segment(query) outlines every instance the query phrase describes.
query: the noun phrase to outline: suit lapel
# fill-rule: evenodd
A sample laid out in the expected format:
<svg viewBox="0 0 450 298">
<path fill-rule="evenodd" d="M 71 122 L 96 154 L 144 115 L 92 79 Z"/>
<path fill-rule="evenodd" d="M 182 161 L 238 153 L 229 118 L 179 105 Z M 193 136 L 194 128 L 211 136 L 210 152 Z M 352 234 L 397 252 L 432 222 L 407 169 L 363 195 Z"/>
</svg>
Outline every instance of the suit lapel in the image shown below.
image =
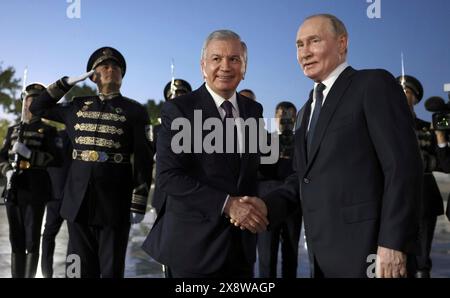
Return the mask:
<svg viewBox="0 0 450 298">
<path fill-rule="evenodd" d="M 208 91 L 205 86 L 205 84 L 204 84 L 197 90 L 199 91 L 201 100 L 199 109 L 200 108 L 202 110 L 203 116 L 203 121 L 204 121 L 209 118 L 217 118 L 222 119 L 220 115 L 214 100 L 211 95 Z"/>
<path fill-rule="evenodd" d="M 308 100 L 304 106 L 304 113 L 301 122 L 300 128 L 298 133 L 295 134 L 299 136 L 298 137 L 297 141 L 300 145 L 296 147 L 299 148 L 299 152 L 298 156 L 300 157 L 303 167 L 302 168 L 307 165 L 306 142 L 306 134 L 311 112 L 311 105 L 313 100 L 312 93 L 313 95 L 313 90 L 311 90 Z"/>
<path fill-rule="evenodd" d="M 347 67 L 340 75 L 335 82 L 332 87 L 327 96 L 324 104 L 322 108 L 316 127 L 311 146 L 310 157 L 309 155 L 308 160 L 307 171 L 311 166 L 312 162 L 314 159 L 327 128 L 334 113 L 345 91 L 349 85 L 351 81 L 351 76 L 356 72 L 352 67 Z"/>
<path fill-rule="evenodd" d="M 241 161 L 239 174 L 238 185 L 238 189 L 240 189 L 240 185 L 242 181 L 242 179 L 246 176 L 245 173 L 246 171 L 249 158 L 249 151 L 248 153 L 249 145 L 249 138 L 250 138 L 249 134 L 242 131 L 244 137 L 245 134 L 244 140 L 243 138 L 244 145 L 243 147 L 244 151 L 241 156 Z M 237 96 L 237 102 L 239 109 L 239 117 L 243 119 L 244 121 L 248 119 L 249 115 L 248 110 L 246 103 L 238 93 Z"/>
</svg>

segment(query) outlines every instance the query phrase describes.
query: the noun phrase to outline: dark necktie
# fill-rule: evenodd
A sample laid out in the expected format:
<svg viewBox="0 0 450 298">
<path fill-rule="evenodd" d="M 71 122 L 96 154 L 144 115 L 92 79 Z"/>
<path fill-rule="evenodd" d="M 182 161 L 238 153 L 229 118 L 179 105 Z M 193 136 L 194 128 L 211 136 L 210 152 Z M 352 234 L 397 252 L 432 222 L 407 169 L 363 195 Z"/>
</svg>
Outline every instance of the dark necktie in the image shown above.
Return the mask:
<svg viewBox="0 0 450 298">
<path fill-rule="evenodd" d="M 234 117 L 232 111 L 233 107 L 232 103 L 226 100 L 221 105 L 221 106 L 225 111 L 225 118 L 223 119 L 224 131 L 224 140 L 223 144 L 224 152 L 226 152 L 226 138 L 227 134 L 229 134 L 233 133 L 233 136 L 234 144 L 232 153 L 228 153 L 227 155 L 229 158 L 231 162 L 231 166 L 234 172 L 234 173 L 237 177 L 239 176 L 240 164 L 240 155 L 238 151 L 237 150 L 238 146 L 237 129 L 236 125 L 233 125 L 233 130 L 231 131 L 227 131 L 226 123 L 226 119 L 230 118 L 234 120 Z"/>
<path fill-rule="evenodd" d="M 316 97 L 314 109 L 313 114 L 312 113 L 309 129 L 307 135 L 307 154 L 309 157 L 312 142 L 317 122 L 318 121 L 322 106 L 323 100 L 323 90 L 327 87 L 322 83 L 320 83 L 316 86 L 315 91 L 315 97 Z"/>
</svg>

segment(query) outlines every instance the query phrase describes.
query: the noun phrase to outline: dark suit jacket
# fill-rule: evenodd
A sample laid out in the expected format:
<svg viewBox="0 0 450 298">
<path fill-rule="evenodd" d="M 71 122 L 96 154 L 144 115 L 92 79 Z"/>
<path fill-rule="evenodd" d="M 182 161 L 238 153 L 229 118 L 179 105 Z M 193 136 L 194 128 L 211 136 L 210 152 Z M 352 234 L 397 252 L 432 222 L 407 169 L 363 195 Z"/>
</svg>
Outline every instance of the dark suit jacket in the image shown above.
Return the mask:
<svg viewBox="0 0 450 298">
<path fill-rule="evenodd" d="M 418 213 L 422 180 L 422 165 L 413 125 L 413 120 L 404 94 L 392 75 L 383 70 L 367 70 L 357 71 L 348 66 L 341 74 L 335 82 L 325 100 L 316 128 L 308 162 L 305 155 L 306 148 L 305 135 L 309 118 L 311 99 L 305 104 L 305 112 L 300 129 L 296 133 L 295 166 L 296 172 L 287 179 L 283 187 L 263 198 L 267 202 L 269 213 L 269 221 L 273 223 L 280 219 L 284 218 L 289 209 L 293 209 L 290 203 L 297 203 L 301 197 L 307 242 L 309 251 L 326 277 L 367 277 L 366 271 L 371 263 L 366 262 L 369 254 L 375 254 L 378 246 L 409 252 L 414 249 L 418 226 Z M 280 196 L 284 198 L 285 204 L 280 204 Z"/>
<path fill-rule="evenodd" d="M 202 111 L 202 123 L 208 118 L 221 118 L 212 97 L 204 85 L 188 95 L 179 97 L 165 103 L 161 111 L 162 127 L 158 135 L 156 167 L 158 187 L 168 195 L 152 229 L 143 245 L 143 249 L 159 262 L 166 265 L 177 271 L 207 274 L 217 271 L 225 264 L 231 245 L 232 233 L 238 233 L 241 243 L 237 247 L 244 250 L 246 260 L 250 265 L 255 261 L 256 237 L 248 231 L 241 231 L 231 225 L 221 212 L 228 194 L 233 195 L 256 195 L 256 182 L 259 154 L 242 154 L 239 178 L 235 177 L 229 164 L 228 156 L 222 153 L 183 153 L 177 154 L 172 151 L 171 146 L 172 137 L 179 132 L 170 130 L 174 119 L 181 117 L 186 118 L 194 129 L 194 111 Z M 237 94 L 240 118 L 262 118 L 262 105 Z M 194 135 L 190 134 L 191 150 L 194 145 Z M 207 135 L 210 131 L 204 131 L 203 136 Z M 248 134 L 245 141 L 248 142 Z"/>
</svg>

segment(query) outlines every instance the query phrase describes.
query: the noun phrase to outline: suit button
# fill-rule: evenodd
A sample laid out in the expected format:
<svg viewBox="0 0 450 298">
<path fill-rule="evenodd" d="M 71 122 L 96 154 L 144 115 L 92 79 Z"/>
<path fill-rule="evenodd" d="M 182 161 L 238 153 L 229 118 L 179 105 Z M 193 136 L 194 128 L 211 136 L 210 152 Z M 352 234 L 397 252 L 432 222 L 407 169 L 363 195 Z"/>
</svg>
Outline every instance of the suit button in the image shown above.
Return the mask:
<svg viewBox="0 0 450 298">
<path fill-rule="evenodd" d="M 310 183 L 310 179 L 306 178 L 304 178 L 303 181 L 305 184 L 309 184 Z"/>
</svg>

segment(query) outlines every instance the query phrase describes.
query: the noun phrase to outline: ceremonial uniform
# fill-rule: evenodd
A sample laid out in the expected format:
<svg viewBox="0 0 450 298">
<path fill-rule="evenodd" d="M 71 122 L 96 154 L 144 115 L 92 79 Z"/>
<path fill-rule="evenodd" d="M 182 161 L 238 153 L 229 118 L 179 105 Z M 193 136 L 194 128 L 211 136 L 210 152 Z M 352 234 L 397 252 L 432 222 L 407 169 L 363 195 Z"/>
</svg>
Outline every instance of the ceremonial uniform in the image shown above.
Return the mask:
<svg viewBox="0 0 450 298">
<path fill-rule="evenodd" d="M 106 96 L 101 95 L 74 98 L 72 102 L 63 106 L 56 103 L 71 87 L 64 78 L 52 84 L 39 98 L 34 101 L 30 108 L 32 112 L 50 119 L 64 123 L 73 146 L 72 163 L 66 182 L 61 210 L 62 217 L 68 221 L 71 252 L 79 255 L 81 260 L 81 277 L 123 277 L 126 250 L 130 225 L 130 212 L 145 214 L 148 192 L 151 182 L 152 155 L 149 144 L 149 119 L 144 106 L 117 93 Z M 110 59 L 117 61 L 125 74 L 125 60 L 114 48 L 101 48 L 92 55 L 88 63 L 88 70 L 93 69 L 98 64 Z"/>
<path fill-rule="evenodd" d="M 11 248 L 11 269 L 12 277 L 34 277 L 39 259 L 40 235 L 42 220 L 46 202 L 51 199 L 51 184 L 46 168 L 58 162 L 55 158 L 56 146 L 55 141 L 56 129 L 42 122 L 40 118 L 34 117 L 27 123 L 17 124 L 9 128 L 2 148 L 0 152 L 0 167 L 3 175 L 7 176 L 7 172 L 12 171 L 12 165 L 15 158 L 15 154 L 12 149 L 17 142 L 22 128 L 22 135 L 20 141 L 32 152 L 29 158 L 21 157 L 17 173 L 11 189 L 14 199 L 5 203 L 8 217 Z M 27 87 L 26 91 L 31 92 L 32 87 Z M 2 195 L 6 200 L 6 190 Z"/>
<path fill-rule="evenodd" d="M 436 158 L 436 139 L 434 135 L 430 130 L 431 123 L 418 118 L 414 115 L 414 125 L 420 148 L 424 166 L 423 183 L 420 217 L 418 239 L 418 250 L 412 264 L 410 259 L 409 266 L 415 269 L 415 277 L 419 278 L 430 277 L 432 262 L 430 256 L 433 237 L 437 220 L 437 216 L 442 215 L 444 211 L 443 206 L 443 200 L 436 181 L 431 171 L 437 171 Z M 423 96 L 423 88 L 420 82 L 413 76 L 406 75 L 397 77 L 397 81 L 401 84 L 404 89 L 408 88 L 414 95 L 416 100 L 415 105 L 419 103 Z"/>
</svg>

